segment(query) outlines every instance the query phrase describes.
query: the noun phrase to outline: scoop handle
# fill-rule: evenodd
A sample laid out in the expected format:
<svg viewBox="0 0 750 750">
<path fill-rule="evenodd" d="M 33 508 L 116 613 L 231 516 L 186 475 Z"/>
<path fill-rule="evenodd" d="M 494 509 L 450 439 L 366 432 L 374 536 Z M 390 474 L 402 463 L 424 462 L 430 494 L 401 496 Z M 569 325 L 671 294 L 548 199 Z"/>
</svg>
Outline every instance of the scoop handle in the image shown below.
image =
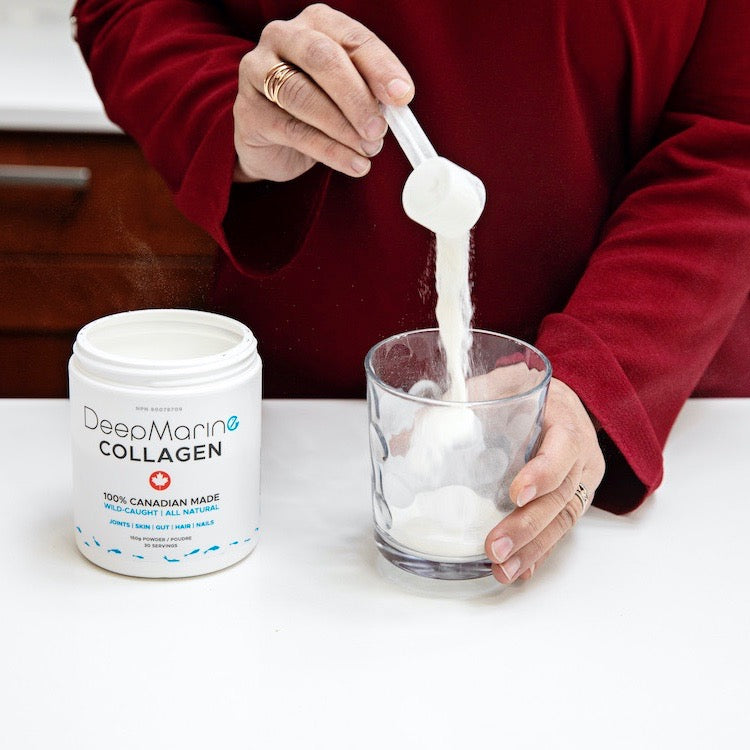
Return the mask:
<svg viewBox="0 0 750 750">
<path fill-rule="evenodd" d="M 408 106 L 395 107 L 391 105 L 381 105 L 382 113 L 390 128 L 414 169 L 424 161 L 438 155 Z"/>
</svg>

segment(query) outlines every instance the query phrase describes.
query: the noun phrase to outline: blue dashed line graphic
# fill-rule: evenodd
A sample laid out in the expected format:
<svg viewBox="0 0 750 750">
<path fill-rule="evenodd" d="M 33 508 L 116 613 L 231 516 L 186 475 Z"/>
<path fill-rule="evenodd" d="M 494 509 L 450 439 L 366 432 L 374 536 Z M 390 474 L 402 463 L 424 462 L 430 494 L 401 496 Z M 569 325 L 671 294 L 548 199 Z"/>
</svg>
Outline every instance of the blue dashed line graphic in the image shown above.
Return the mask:
<svg viewBox="0 0 750 750">
<path fill-rule="evenodd" d="M 221 545 L 216 544 L 202 550 L 201 548 L 196 548 L 184 554 L 183 558 L 171 557 L 167 555 L 162 555 L 161 559 L 169 563 L 177 563 L 182 562 L 184 558 L 191 558 L 202 553 L 203 554 L 213 553 L 222 549 Z M 109 554 L 118 555 L 123 555 L 123 550 L 117 547 L 106 548 L 93 534 L 91 537 L 93 544 L 86 539 L 82 539 L 83 546 L 91 548 L 94 545 Z M 238 540 L 234 540 L 226 544 L 227 548 L 241 544 L 246 544 L 254 540 L 255 536 L 250 536 L 242 539 L 242 543 Z M 135 559 L 147 561 L 147 557 L 141 554 L 131 553 L 131 557 Z M 76 525 L 74 530 L 83 537 L 84 533 L 81 527 Z M 255 527 L 254 531 L 257 533 L 260 527 Z"/>
</svg>

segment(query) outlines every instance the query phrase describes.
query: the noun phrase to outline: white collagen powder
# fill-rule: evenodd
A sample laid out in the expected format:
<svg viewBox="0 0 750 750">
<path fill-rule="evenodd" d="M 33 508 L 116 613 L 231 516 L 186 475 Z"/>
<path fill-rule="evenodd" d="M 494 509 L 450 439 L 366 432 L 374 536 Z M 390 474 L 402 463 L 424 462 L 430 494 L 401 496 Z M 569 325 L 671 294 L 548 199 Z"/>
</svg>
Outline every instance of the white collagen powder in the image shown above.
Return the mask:
<svg viewBox="0 0 750 750">
<path fill-rule="evenodd" d="M 447 485 L 436 490 L 417 493 L 412 503 L 405 508 L 392 508 L 393 526 L 391 533 L 401 543 L 413 550 L 443 557 L 456 557 L 483 555 L 484 542 L 488 530 L 498 522 L 499 514 L 492 500 L 480 496 L 469 487 L 458 485 Z M 394 534 L 394 527 L 399 530 Z"/>
<path fill-rule="evenodd" d="M 417 417 L 403 464 L 403 488 L 413 485 L 421 488 L 411 492 L 411 501 L 401 505 L 391 504 L 391 537 L 406 547 L 424 554 L 452 558 L 483 555 L 487 532 L 504 517 L 493 500 L 500 476 L 485 485 L 488 496 L 482 496 L 471 487 L 456 483 L 462 478 L 476 487 L 477 477 L 470 475 L 479 458 L 487 454 L 480 421 L 469 407 L 429 407 Z M 436 312 L 441 343 L 444 351 L 449 385 L 441 400 L 456 402 L 468 402 L 469 352 L 472 344 L 471 321 L 473 313 L 470 294 L 469 271 L 471 236 L 468 230 L 456 236 L 436 235 L 436 288 L 438 297 Z M 506 456 L 497 456 L 497 466 L 504 470 L 508 462 Z M 434 480 L 443 482 L 442 486 L 429 487 Z"/>
<path fill-rule="evenodd" d="M 466 382 L 469 371 L 469 352 L 471 345 L 471 319 L 473 313 L 470 294 L 469 273 L 469 263 L 471 236 L 468 231 L 458 236 L 452 237 L 436 235 L 436 288 L 438 297 L 436 308 L 436 314 L 441 341 L 446 357 L 446 365 L 450 386 L 443 399 L 453 401 L 468 401 Z"/>
</svg>

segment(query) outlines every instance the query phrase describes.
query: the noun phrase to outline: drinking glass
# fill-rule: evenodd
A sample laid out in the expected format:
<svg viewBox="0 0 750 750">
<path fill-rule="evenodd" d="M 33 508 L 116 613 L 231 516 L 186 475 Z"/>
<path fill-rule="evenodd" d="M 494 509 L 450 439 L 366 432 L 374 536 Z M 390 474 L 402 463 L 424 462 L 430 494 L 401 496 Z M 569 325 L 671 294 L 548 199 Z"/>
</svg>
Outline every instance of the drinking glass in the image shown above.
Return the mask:
<svg viewBox="0 0 750 750">
<path fill-rule="evenodd" d="M 437 328 L 400 333 L 374 345 L 365 358 L 372 475 L 372 494 L 375 544 L 388 561 L 407 571 L 432 578 L 467 579 L 489 575 L 492 567 L 483 550 L 487 533 L 514 508 L 507 490 L 515 474 L 536 453 L 551 373 L 550 361 L 536 348 L 520 340 L 490 331 L 473 330 L 469 357 L 468 402 L 444 400 L 448 387 L 444 354 Z"/>
</svg>

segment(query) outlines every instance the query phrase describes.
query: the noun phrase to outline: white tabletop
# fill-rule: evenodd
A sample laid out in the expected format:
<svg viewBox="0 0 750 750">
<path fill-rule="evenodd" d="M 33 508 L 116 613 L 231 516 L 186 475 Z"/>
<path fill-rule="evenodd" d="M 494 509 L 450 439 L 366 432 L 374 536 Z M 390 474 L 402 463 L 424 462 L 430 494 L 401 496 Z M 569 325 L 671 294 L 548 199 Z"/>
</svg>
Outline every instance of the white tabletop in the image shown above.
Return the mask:
<svg viewBox="0 0 750 750">
<path fill-rule="evenodd" d="M 105 572 L 82 559 L 73 544 L 66 401 L 0 400 L 0 642 L 3 683 L 1 734 L 8 748 L 256 748 L 614 748 L 741 747 L 747 741 L 750 661 L 749 496 L 747 485 L 750 404 L 749 400 L 691 400 L 681 414 L 666 448 L 666 481 L 643 508 L 622 518 L 592 508 L 531 581 L 503 589 L 488 578 L 472 585 L 423 581 L 380 562 L 372 541 L 365 404 L 359 401 L 264 401 L 262 484 L 263 536 L 253 555 L 230 569 L 208 576 L 178 580 L 132 579 Z"/>
<path fill-rule="evenodd" d="M 0 129 L 15 130 L 96 132 L 120 132 L 107 117 L 80 52 L 72 37 L 68 14 L 73 3 L 60 0 L 41 2 L 37 0 L 0 2 L 0 119 Z"/>
</svg>

